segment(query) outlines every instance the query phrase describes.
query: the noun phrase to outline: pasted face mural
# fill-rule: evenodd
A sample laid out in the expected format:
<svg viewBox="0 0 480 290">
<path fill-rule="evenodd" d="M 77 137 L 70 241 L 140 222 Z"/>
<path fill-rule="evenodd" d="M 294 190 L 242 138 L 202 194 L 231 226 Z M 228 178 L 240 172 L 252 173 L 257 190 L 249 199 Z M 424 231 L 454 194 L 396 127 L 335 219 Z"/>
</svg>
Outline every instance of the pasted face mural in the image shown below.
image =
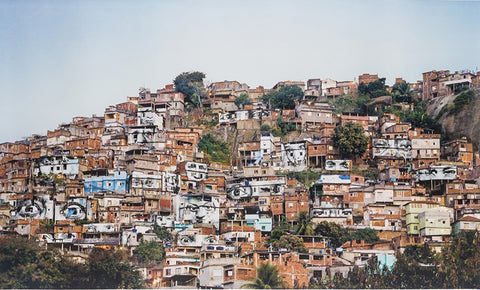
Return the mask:
<svg viewBox="0 0 480 290">
<path fill-rule="evenodd" d="M 325 170 L 332 171 L 349 171 L 350 169 L 350 165 L 351 161 L 349 160 L 327 160 L 325 164 Z"/>
<path fill-rule="evenodd" d="M 174 193 L 178 193 L 179 187 L 179 178 L 177 174 L 170 173 L 166 172 L 163 172 L 162 175 L 162 191 L 165 191 Z"/>
<path fill-rule="evenodd" d="M 115 227 L 113 223 L 99 223 L 95 224 L 89 224 L 85 225 L 85 231 L 88 233 L 103 233 L 114 232 L 116 231 Z"/>
<path fill-rule="evenodd" d="M 233 113 L 219 113 L 219 123 L 227 123 L 233 121 L 235 121 L 236 117 L 237 116 Z"/>
<path fill-rule="evenodd" d="M 29 218 L 38 219 L 53 218 L 53 203 L 47 195 L 43 197 L 35 197 L 32 199 L 26 199 L 21 201 L 17 201 L 17 205 L 10 211 L 10 219 L 15 220 Z"/>
<path fill-rule="evenodd" d="M 346 209 L 332 208 L 313 208 L 311 212 L 311 217 L 326 218 L 331 218 L 352 217 L 353 212 L 352 209 L 344 208 Z"/>
<path fill-rule="evenodd" d="M 195 181 L 195 182 L 203 180 L 207 178 L 207 173 L 208 169 L 206 164 L 193 162 L 187 162 L 186 165 L 186 173 L 189 181 Z"/>
<path fill-rule="evenodd" d="M 143 175 L 135 174 L 135 171 L 132 177 L 132 188 L 137 188 L 154 189 L 158 189 L 160 188 L 161 176 L 157 175 Z"/>
<path fill-rule="evenodd" d="M 128 142 L 130 144 L 146 144 L 153 143 L 154 136 L 154 132 L 153 128 L 132 128 L 130 132 L 129 131 Z"/>
<path fill-rule="evenodd" d="M 290 144 L 286 143 L 288 144 L 284 144 L 284 151 L 282 152 L 283 162 L 283 166 L 286 167 L 292 167 L 296 169 L 294 170 L 303 170 L 303 167 L 307 166 L 306 165 L 306 150 L 305 143 L 300 143 Z"/>
<path fill-rule="evenodd" d="M 218 236 L 214 235 L 192 235 L 180 234 L 177 239 L 177 242 L 178 246 L 189 247 L 200 247 L 204 245 L 207 245 L 218 244 L 219 240 Z"/>
<path fill-rule="evenodd" d="M 373 147 L 373 157 L 385 157 L 408 158 L 412 157 L 411 147 L 412 148 L 411 144 L 411 140 L 401 139 L 373 139 L 372 143 Z"/>
<path fill-rule="evenodd" d="M 212 224 L 218 228 L 219 224 L 219 202 L 216 198 L 208 196 L 198 197 L 189 196 L 185 197 L 181 197 L 179 207 L 179 216 L 181 221 L 193 223 L 201 223 Z"/>
<path fill-rule="evenodd" d="M 90 200 L 78 198 L 73 200 L 68 201 L 66 204 L 56 206 L 56 215 L 55 220 L 74 220 L 91 219 L 91 202 Z"/>
<path fill-rule="evenodd" d="M 69 243 L 73 242 L 73 240 L 77 238 L 77 234 L 75 233 L 57 233 L 54 235 L 48 233 L 46 234 L 39 234 L 37 237 L 37 241 L 44 241 L 48 243 Z"/>
<path fill-rule="evenodd" d="M 158 225 L 164 227 L 169 228 L 173 228 L 174 226 L 175 219 L 173 215 L 169 215 L 171 216 L 161 216 L 157 217 L 157 221 L 156 221 Z"/>
<path fill-rule="evenodd" d="M 446 165 L 442 165 L 440 166 L 431 166 L 430 168 L 417 170 L 415 174 L 419 181 L 441 180 L 452 180 L 456 179 L 457 175 L 457 167 L 455 166 Z"/>
<path fill-rule="evenodd" d="M 226 186 L 226 188 L 227 196 L 231 199 L 235 200 L 244 199 L 252 197 L 253 191 L 251 186 L 243 184 L 244 183 L 238 183 L 236 184 L 230 184 Z"/>
<path fill-rule="evenodd" d="M 158 127 L 159 129 L 163 129 L 163 126 L 164 122 L 163 117 L 158 115 L 153 112 L 149 111 L 141 112 L 140 111 L 137 113 L 138 123 L 140 125 L 154 125 Z"/>
<path fill-rule="evenodd" d="M 267 118 L 271 116 L 271 112 L 267 110 L 251 110 L 249 111 L 239 111 L 235 113 L 219 113 L 219 123 L 225 123 L 238 121 L 250 119 L 260 119 Z"/>
<path fill-rule="evenodd" d="M 253 111 L 249 111 L 249 118 L 252 119 L 258 119 L 267 118 L 271 116 L 271 112 L 270 111 L 258 110 L 251 110 Z"/>
</svg>

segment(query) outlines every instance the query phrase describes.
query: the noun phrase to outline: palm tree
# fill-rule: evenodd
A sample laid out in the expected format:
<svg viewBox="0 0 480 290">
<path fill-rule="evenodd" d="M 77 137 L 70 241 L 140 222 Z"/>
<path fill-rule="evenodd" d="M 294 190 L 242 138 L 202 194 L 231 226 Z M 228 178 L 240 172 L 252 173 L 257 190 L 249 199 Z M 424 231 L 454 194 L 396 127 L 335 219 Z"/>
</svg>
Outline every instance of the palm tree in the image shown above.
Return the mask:
<svg viewBox="0 0 480 290">
<path fill-rule="evenodd" d="M 282 288 L 286 287 L 284 281 L 282 281 L 283 277 L 279 273 L 279 271 L 277 267 L 273 265 L 269 263 L 264 263 L 260 264 L 257 268 L 257 275 L 253 279 L 252 283 L 245 284 L 242 288 L 261 289 L 265 289 Z"/>
<path fill-rule="evenodd" d="M 302 211 L 299 215 L 297 221 L 297 229 L 296 234 L 299 235 L 314 235 L 313 224 L 311 219 L 306 211 Z"/>
</svg>

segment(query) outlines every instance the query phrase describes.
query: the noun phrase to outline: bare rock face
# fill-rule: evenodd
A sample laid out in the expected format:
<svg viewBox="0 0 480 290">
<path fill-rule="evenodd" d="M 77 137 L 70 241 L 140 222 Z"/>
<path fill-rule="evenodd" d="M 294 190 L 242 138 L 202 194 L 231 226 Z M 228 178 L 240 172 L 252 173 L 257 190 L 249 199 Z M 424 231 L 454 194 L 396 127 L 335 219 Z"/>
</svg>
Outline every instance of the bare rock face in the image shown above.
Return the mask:
<svg viewBox="0 0 480 290">
<path fill-rule="evenodd" d="M 448 96 L 436 99 L 431 101 L 428 106 L 427 112 L 435 116 L 442 114 L 439 118 L 438 121 L 441 125 L 443 133 L 449 138 L 459 138 L 466 136 L 473 144 L 475 148 L 480 148 L 480 97 L 478 97 L 479 92 L 477 90 L 477 97 L 461 110 L 455 114 L 453 113 L 449 113 L 447 109 L 442 110 L 442 108 L 451 106 L 456 97 L 457 96 Z"/>
</svg>

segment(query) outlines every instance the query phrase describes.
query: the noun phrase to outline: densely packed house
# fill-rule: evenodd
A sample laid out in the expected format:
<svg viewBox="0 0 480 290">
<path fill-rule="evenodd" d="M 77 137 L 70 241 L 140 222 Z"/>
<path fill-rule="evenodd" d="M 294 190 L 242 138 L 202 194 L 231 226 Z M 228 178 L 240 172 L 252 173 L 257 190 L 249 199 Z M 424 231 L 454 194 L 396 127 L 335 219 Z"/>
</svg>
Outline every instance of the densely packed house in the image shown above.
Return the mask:
<svg viewBox="0 0 480 290">
<path fill-rule="evenodd" d="M 347 273 L 355 265 L 363 265 L 368 257 L 375 256 L 387 267 L 394 261 L 394 253 L 408 245 L 427 243 L 438 249 L 459 231 L 480 229 L 480 189 L 477 182 L 478 156 L 466 138 L 442 142 L 442 136 L 400 120 L 395 114 L 369 115 L 348 112 L 338 113 L 327 101 L 358 91 L 358 82 L 312 79 L 306 82 L 281 81 L 271 89 L 253 88 L 236 81 L 211 83 L 202 104 L 203 113 L 215 121 L 213 131 L 230 144 L 230 158 L 226 164 L 211 162 L 199 148 L 199 143 L 209 128 L 191 120 L 202 118 L 202 114 L 188 111 L 185 96 L 170 84 L 154 92 L 141 87 L 137 97 L 129 97 L 126 102 L 107 107 L 103 116 L 77 117 L 44 135 L 35 135 L 16 142 L 0 144 L 0 226 L 3 235 L 18 234 L 32 237 L 79 260 L 85 257 L 92 248 L 127 248 L 133 252 L 142 239 L 162 242 L 167 256 L 162 263 L 136 264 L 151 287 L 197 286 L 205 288 L 239 288 L 253 276 L 259 263 L 268 261 L 278 267 L 289 287 L 306 287 L 311 279 Z M 370 228 L 377 231 L 381 241 L 371 243 L 361 240 L 352 240 L 336 246 L 328 236 L 292 232 L 305 246 L 304 250 L 278 248 L 269 243 L 272 232 L 281 223 L 295 229 L 303 215 L 314 224 L 330 222 L 351 230 Z M 479 74 L 440 71 L 423 73 L 423 81 L 412 85 L 423 100 L 454 92 L 459 85 L 478 86 Z M 359 124 L 368 138 L 367 150 L 362 157 L 344 158 L 331 138 L 335 128 L 349 123 Z M 299 86 L 304 92 L 304 98 L 296 102 L 295 109 L 270 109 L 262 100 L 263 95 L 290 85 Z M 280 118 L 297 133 L 281 137 L 262 129 L 266 125 L 273 126 Z M 154 224 L 172 232 L 173 241 L 161 241 L 153 231 Z M 242 94 L 248 95 L 252 102 L 242 107 L 236 105 L 234 100 Z M 377 75 L 364 74 L 357 79 L 366 85 L 379 79 Z M 303 172 L 314 172 L 314 178 L 301 181 L 296 177 Z M 374 175 L 365 174 L 369 169 Z"/>
</svg>

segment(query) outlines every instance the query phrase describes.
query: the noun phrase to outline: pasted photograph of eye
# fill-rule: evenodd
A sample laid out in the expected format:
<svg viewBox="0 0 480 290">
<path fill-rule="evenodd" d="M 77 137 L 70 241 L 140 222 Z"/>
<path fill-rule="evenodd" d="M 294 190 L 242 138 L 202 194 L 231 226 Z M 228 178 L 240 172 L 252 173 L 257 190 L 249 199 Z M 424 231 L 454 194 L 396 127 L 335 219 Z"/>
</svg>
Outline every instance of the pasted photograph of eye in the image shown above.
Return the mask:
<svg viewBox="0 0 480 290">
<path fill-rule="evenodd" d="M 193 203 L 189 203 L 183 207 L 185 208 L 183 209 L 188 210 L 193 212 L 197 212 L 199 210 L 199 206 Z"/>
<path fill-rule="evenodd" d="M 388 148 L 389 146 L 388 141 L 383 139 L 378 139 L 374 141 L 374 147 L 381 148 Z"/>
<path fill-rule="evenodd" d="M 456 174 L 456 168 L 452 167 L 447 167 L 443 169 L 443 174 L 448 175 L 452 175 Z"/>
<path fill-rule="evenodd" d="M 46 202 L 43 200 L 35 200 L 33 201 L 29 199 L 25 200 L 18 206 L 12 211 L 14 215 L 18 215 L 19 217 L 26 218 L 39 218 L 43 216 L 45 214 L 46 210 Z"/>
<path fill-rule="evenodd" d="M 211 236 L 206 237 L 204 240 L 204 244 L 214 244 L 218 242 L 218 240 L 216 236 L 211 235 Z"/>
<path fill-rule="evenodd" d="M 181 235 L 183 236 L 179 236 L 178 241 L 179 245 L 183 245 L 183 246 L 187 245 L 191 245 L 195 243 L 195 238 L 194 236 L 186 235 Z"/>
<path fill-rule="evenodd" d="M 340 163 L 340 167 L 344 169 L 349 169 L 349 162 L 347 161 L 343 161 Z"/>
<path fill-rule="evenodd" d="M 75 220 L 82 219 L 86 218 L 86 213 L 87 215 L 86 209 L 84 206 L 79 203 L 75 202 L 71 202 L 64 205 L 60 211 L 60 215 L 61 214 L 67 219 Z"/>
</svg>

